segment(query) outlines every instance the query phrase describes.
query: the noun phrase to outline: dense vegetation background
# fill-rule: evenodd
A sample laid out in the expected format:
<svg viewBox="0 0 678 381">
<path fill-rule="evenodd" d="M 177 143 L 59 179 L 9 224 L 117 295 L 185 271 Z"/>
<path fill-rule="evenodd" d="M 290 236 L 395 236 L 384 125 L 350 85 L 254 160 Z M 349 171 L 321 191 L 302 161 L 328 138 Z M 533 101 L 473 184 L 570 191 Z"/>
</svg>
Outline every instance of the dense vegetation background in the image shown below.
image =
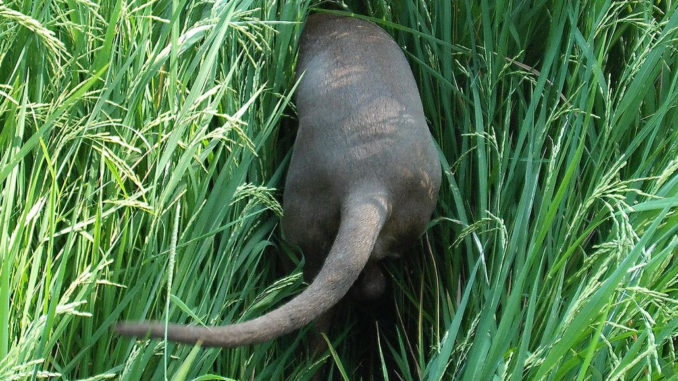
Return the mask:
<svg viewBox="0 0 678 381">
<path fill-rule="evenodd" d="M 654 379 L 678 377 L 675 346 L 678 333 L 678 111 L 678 13 L 674 1 L 465 0 L 353 1 L 344 7 L 307 1 L 215 0 L 1 0 L 0 11 L 0 380 L 58 377 L 69 379 L 308 379 L 321 364 L 332 367 L 331 379 L 569 379 Z M 384 300 L 373 306 L 350 305 L 338 318 L 330 337 L 333 352 L 315 358 L 305 354 L 309 329 L 264 344 L 230 350 L 200 349 L 156 341 L 137 341 L 112 335 L 111 327 L 117 320 L 150 318 L 218 324 L 251 318 L 273 308 L 302 289 L 303 255 L 282 242 L 279 226 L 281 188 L 295 130 L 293 94 L 297 39 L 311 6 L 348 10 L 373 20 L 394 36 L 409 58 L 445 169 L 440 201 L 428 233 L 403 260 L 387 264 L 392 286 Z"/>
</svg>

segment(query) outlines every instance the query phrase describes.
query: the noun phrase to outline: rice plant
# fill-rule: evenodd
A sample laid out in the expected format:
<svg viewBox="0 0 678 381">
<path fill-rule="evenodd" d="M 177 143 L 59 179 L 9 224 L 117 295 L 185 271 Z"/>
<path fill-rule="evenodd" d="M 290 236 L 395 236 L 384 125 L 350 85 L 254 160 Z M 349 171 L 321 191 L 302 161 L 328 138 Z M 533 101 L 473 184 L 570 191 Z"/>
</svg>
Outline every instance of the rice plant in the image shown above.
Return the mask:
<svg viewBox="0 0 678 381">
<path fill-rule="evenodd" d="M 320 368 L 332 379 L 450 380 L 531 379 L 561 380 L 668 379 L 677 377 L 678 283 L 678 12 L 673 1 L 444 1 L 440 0 L 319 2 L 303 0 L 272 2 L 252 0 L 1 0 L 0 9 L 0 379 L 218 379 L 307 380 Z M 385 298 L 369 307 L 348 301 L 328 334 L 329 352 L 315 355 L 307 351 L 311 328 L 263 344 L 233 349 L 211 349 L 114 336 L 111 326 L 121 319 L 155 319 L 184 323 L 223 324 L 258 317 L 303 290 L 303 254 L 286 244 L 280 232 L 281 191 L 295 131 L 294 78 L 298 38 L 308 12 L 332 12 L 373 21 L 393 35 L 406 54 L 416 78 L 430 127 L 438 144 L 444 175 L 438 206 L 426 235 L 402 259 L 387 263 L 391 287 Z"/>
</svg>

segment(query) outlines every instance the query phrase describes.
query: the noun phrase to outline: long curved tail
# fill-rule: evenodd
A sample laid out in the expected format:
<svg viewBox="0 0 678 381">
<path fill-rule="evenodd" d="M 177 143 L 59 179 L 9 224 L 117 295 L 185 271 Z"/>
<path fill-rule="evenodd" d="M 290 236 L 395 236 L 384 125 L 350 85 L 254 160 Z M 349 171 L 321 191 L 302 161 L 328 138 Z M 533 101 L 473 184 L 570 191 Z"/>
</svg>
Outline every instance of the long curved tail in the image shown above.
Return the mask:
<svg viewBox="0 0 678 381">
<path fill-rule="evenodd" d="M 346 293 L 358 277 L 368 260 L 381 230 L 389 214 L 389 205 L 384 193 L 378 192 L 348 198 L 342 209 L 341 223 L 336 238 L 323 266 L 308 288 L 287 303 L 272 311 L 250 321 L 224 326 L 191 326 L 172 324 L 167 326 L 167 340 L 191 344 L 199 342 L 204 346 L 225 347 L 233 347 L 263 342 L 293 331 L 309 323 L 337 303 Z M 165 324 L 160 322 L 142 322 L 138 323 L 119 323 L 115 329 L 119 334 L 129 336 L 148 336 L 158 338 L 165 338 Z"/>
</svg>

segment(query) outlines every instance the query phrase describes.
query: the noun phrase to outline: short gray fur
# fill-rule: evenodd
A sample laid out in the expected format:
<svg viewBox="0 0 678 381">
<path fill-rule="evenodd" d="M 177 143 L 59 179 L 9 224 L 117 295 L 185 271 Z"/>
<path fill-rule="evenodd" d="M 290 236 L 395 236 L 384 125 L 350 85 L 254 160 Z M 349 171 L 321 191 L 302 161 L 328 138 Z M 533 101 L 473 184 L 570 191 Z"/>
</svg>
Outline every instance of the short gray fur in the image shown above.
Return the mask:
<svg viewBox="0 0 678 381">
<path fill-rule="evenodd" d="M 231 325 L 210 327 L 169 325 L 166 336 L 169 340 L 187 343 L 201 342 L 203 346 L 232 347 L 266 341 L 300 328 L 327 312 L 354 286 L 355 291 L 374 298 L 383 290 L 384 278 L 375 262 L 385 257 L 397 255 L 415 242 L 424 231 L 436 203 L 441 177 L 438 155 L 426 123 L 417 87 L 408 64 L 400 48 L 387 33 L 373 23 L 356 19 L 315 13 L 308 18 L 301 39 L 297 73 L 303 75 L 296 94 L 299 126 L 283 196 L 284 203 L 283 232 L 287 240 L 300 246 L 306 258 L 305 276 L 313 281 L 302 293 L 277 309 L 253 320 Z M 160 322 L 121 323 L 115 328 L 119 334 L 165 338 L 165 325 Z"/>
</svg>

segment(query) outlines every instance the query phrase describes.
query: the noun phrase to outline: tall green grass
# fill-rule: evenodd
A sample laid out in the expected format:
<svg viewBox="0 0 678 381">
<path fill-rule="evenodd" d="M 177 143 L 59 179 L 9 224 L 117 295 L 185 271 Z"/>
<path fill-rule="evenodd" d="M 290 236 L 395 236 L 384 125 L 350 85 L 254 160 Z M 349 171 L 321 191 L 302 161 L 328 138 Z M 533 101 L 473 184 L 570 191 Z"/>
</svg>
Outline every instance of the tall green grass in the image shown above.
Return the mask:
<svg viewBox="0 0 678 381">
<path fill-rule="evenodd" d="M 312 2 L 153 0 L 0 1 L 0 379 L 64 378 L 69 379 L 309 379 L 323 363 L 332 379 L 513 379 L 657 379 L 678 377 L 675 346 L 678 333 L 678 112 L 678 13 L 672 1 L 475 1 L 349 2 L 344 10 L 375 21 L 392 34 L 405 51 L 417 79 L 429 124 L 440 149 L 445 179 L 429 232 L 404 259 L 387 264 L 393 289 L 374 309 L 349 304 L 330 334 L 331 352 L 317 356 L 306 355 L 308 329 L 265 344 L 228 350 L 200 349 L 159 341 L 133 340 L 112 335 L 111 327 L 117 320 L 153 318 L 174 322 L 220 324 L 253 318 L 275 307 L 302 289 L 303 255 L 283 243 L 279 227 L 281 189 L 294 132 L 293 81 L 298 37 L 309 8 L 325 5 Z"/>
</svg>

